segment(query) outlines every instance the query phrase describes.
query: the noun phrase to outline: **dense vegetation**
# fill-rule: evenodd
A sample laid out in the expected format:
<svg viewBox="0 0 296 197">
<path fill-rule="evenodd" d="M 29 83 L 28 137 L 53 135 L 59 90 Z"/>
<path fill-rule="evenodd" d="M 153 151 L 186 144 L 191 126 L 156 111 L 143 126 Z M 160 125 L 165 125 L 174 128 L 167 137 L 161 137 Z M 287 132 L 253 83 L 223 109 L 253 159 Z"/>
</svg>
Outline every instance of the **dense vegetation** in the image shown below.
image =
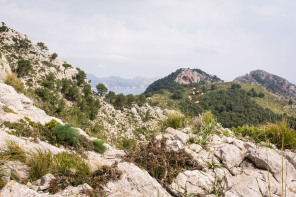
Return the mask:
<svg viewBox="0 0 296 197">
<path fill-rule="evenodd" d="M 263 124 L 267 122 L 272 122 L 274 123 L 280 121 L 285 117 L 288 121 L 289 126 L 296 127 L 295 111 L 288 114 L 283 113 L 285 105 L 289 104 L 283 101 L 279 101 L 274 97 L 258 86 L 245 84 L 223 83 L 221 84 L 213 84 L 209 85 L 201 84 L 194 84 L 179 86 L 173 86 L 168 90 L 164 90 L 160 91 L 152 97 L 152 101 L 149 103 L 168 108 L 179 109 L 187 116 L 196 116 L 207 110 L 211 110 L 219 122 L 225 127 L 233 127 L 242 126 L 246 124 L 255 125 Z M 174 87 L 178 87 L 177 91 Z"/>
</svg>

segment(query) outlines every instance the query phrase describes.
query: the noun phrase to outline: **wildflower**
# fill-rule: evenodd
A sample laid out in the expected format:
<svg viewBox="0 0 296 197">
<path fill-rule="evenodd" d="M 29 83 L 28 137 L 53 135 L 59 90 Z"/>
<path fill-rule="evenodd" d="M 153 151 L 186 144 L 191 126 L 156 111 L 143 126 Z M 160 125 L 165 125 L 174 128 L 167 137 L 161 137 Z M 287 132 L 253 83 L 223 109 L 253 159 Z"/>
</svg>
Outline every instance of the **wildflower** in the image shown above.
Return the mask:
<svg viewBox="0 0 296 197">
<path fill-rule="evenodd" d="M 200 102 L 198 101 L 194 102 L 197 104 Z"/>
</svg>

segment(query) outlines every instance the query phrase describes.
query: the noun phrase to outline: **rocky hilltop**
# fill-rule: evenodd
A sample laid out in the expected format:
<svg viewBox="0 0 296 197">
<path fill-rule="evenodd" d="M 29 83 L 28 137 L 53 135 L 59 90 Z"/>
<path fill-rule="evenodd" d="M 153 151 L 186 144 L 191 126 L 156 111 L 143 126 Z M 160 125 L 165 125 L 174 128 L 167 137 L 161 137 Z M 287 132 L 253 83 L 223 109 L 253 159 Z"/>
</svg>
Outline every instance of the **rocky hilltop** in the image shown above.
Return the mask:
<svg viewBox="0 0 296 197">
<path fill-rule="evenodd" d="M 224 82 L 218 78 L 214 76 L 212 76 L 198 69 L 196 69 L 182 68 L 180 73 L 177 76 L 175 80 L 175 82 L 182 84 L 200 83 L 207 84 L 215 83 L 219 83 Z"/>
<path fill-rule="evenodd" d="M 248 74 L 238 77 L 234 79 L 234 82 L 242 83 L 253 84 L 259 85 L 266 89 L 280 98 L 285 99 L 291 99 L 296 100 L 296 86 L 285 79 L 276 75 L 274 75 L 262 70 L 254 70 L 256 71 L 252 71 Z"/>
<path fill-rule="evenodd" d="M 148 87 L 145 91 L 145 94 L 152 93 L 154 93 L 162 89 L 168 89 L 173 88 L 177 85 L 182 84 L 189 84 L 193 83 L 202 84 L 211 84 L 224 82 L 215 75 L 211 75 L 199 69 L 180 68 L 174 72 L 165 77 L 158 80 L 157 80 L 150 85 Z"/>
</svg>

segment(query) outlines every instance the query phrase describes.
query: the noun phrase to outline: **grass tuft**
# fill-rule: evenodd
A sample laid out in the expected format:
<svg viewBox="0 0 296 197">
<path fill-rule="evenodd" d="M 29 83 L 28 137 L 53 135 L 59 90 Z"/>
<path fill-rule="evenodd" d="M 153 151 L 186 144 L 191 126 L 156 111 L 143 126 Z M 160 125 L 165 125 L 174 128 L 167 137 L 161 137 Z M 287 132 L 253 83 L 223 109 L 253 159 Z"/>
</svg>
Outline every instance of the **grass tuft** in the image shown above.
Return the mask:
<svg viewBox="0 0 296 197">
<path fill-rule="evenodd" d="M 7 73 L 7 76 L 4 82 L 6 82 L 4 83 L 11 86 L 19 93 L 24 93 L 24 89 L 25 90 L 23 82 L 18 78 L 17 77 L 15 73 Z"/>
<path fill-rule="evenodd" d="M 27 164 L 30 168 L 31 166 L 30 177 L 33 181 L 38 179 L 47 174 L 51 172 L 53 168 L 53 157 L 51 153 L 47 151 L 43 151 L 39 149 L 36 149 L 36 151 L 31 152 L 28 160 L 27 163 Z"/>
<path fill-rule="evenodd" d="M 168 118 L 162 121 L 162 124 L 164 128 L 172 127 L 172 128 L 176 129 L 181 128 L 186 126 L 187 122 L 186 118 L 183 114 L 176 112 L 172 113 L 170 113 L 168 114 Z"/>
</svg>

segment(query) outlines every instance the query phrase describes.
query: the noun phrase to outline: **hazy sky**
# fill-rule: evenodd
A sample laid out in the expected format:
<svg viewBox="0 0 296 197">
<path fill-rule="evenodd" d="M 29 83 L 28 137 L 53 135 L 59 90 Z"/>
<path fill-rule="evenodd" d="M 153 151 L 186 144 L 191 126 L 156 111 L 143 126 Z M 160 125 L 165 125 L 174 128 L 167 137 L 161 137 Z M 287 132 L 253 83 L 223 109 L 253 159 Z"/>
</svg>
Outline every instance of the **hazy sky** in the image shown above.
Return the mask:
<svg viewBox="0 0 296 197">
<path fill-rule="evenodd" d="M 42 41 L 48 46 L 51 52 L 55 52 L 74 66 L 81 68 L 100 77 L 114 75 L 125 77 L 145 76 L 149 77 L 166 75 L 181 67 L 199 68 L 226 81 L 232 80 L 237 76 L 245 74 L 254 69 L 262 69 L 286 78 L 291 82 L 296 83 L 295 73 L 296 69 L 296 0 L 157 0 L 4 0 L 0 0 L 0 21 L 4 21 L 8 26 L 26 34 L 34 42 Z"/>
</svg>

